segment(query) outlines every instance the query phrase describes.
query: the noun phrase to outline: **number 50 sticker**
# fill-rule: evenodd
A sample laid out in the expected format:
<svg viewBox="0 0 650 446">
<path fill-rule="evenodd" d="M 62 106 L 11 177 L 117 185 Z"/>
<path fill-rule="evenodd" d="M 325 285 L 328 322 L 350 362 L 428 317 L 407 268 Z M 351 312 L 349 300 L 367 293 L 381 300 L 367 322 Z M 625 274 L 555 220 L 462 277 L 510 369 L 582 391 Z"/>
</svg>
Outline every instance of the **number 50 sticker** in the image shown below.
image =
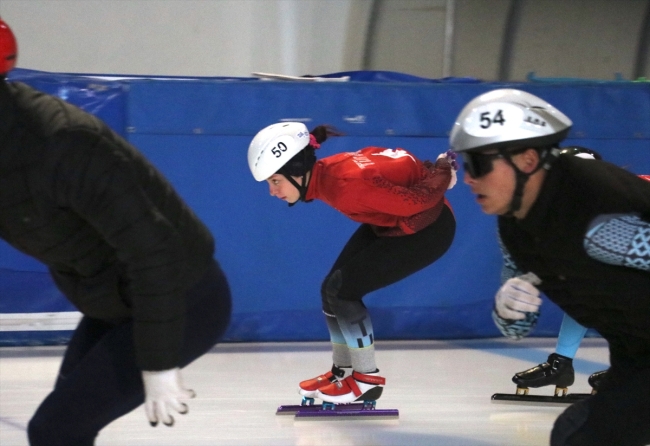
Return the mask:
<svg viewBox="0 0 650 446">
<path fill-rule="evenodd" d="M 277 159 L 278 158 L 282 155 L 282 153 L 287 151 L 287 147 L 285 143 L 281 142 L 279 142 L 276 146 L 271 149 L 271 151 Z"/>
</svg>

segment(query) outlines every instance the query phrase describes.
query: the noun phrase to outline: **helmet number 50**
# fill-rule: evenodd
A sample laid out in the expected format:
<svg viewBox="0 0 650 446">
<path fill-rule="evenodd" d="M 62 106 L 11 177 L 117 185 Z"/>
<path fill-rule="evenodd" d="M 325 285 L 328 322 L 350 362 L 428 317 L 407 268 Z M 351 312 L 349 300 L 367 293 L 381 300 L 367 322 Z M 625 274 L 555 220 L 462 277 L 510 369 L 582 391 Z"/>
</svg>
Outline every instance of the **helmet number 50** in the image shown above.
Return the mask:
<svg viewBox="0 0 650 446">
<path fill-rule="evenodd" d="M 490 116 L 491 112 L 487 111 L 480 114 L 480 120 L 481 122 L 480 127 L 484 129 L 489 128 L 492 124 L 497 123 L 503 126 L 505 124 L 505 120 L 503 116 L 503 112 L 500 108 L 494 115 L 493 117 Z"/>
<path fill-rule="evenodd" d="M 282 152 L 286 152 L 287 148 L 287 147 L 283 142 L 279 142 L 276 147 L 272 148 L 271 151 L 275 156 L 277 158 L 279 158 L 282 154 Z"/>
</svg>

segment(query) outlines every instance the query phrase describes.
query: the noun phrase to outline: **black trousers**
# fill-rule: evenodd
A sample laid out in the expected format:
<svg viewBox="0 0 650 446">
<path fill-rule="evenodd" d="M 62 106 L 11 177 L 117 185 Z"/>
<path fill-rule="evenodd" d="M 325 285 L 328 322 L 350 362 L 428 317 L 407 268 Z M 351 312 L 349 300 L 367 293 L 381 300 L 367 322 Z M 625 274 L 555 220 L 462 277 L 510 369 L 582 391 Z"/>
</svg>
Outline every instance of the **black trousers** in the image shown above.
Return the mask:
<svg viewBox="0 0 650 446">
<path fill-rule="evenodd" d="M 632 342 L 632 349 L 629 342 L 603 335 L 610 342 L 610 369 L 601 387 L 596 395 L 568 407 L 556 420 L 551 436 L 551 446 L 641 446 L 650 445 L 650 348 L 647 341 Z"/>
<path fill-rule="evenodd" d="M 329 301 L 332 297 L 349 301 L 361 301 L 366 294 L 397 282 L 428 266 L 440 258 L 450 247 L 454 237 L 456 225 L 454 215 L 445 205 L 440 215 L 435 222 L 415 234 L 396 237 L 378 237 L 369 225 L 363 224 L 357 229 L 346 244 L 323 282 L 321 293 L 323 304 L 323 311 L 327 314 L 333 314 Z M 337 284 L 333 286 L 332 279 L 336 275 Z M 335 293 L 331 292 L 333 288 L 337 289 Z"/>
<path fill-rule="evenodd" d="M 141 405 L 144 401 L 144 390 L 140 371 L 136 365 L 133 336 L 133 322 L 129 321 L 116 325 L 95 319 L 84 317 L 75 331 L 64 356 L 55 388 L 40 405 L 28 426 L 28 435 L 31 446 L 88 446 L 93 444 L 100 430 L 111 422 Z M 231 293 L 225 276 L 215 260 L 200 281 L 187 292 L 187 312 L 180 367 L 184 367 L 211 349 L 225 332 L 229 324 L 231 312 Z M 142 424 L 148 423 L 143 410 Z"/>
</svg>

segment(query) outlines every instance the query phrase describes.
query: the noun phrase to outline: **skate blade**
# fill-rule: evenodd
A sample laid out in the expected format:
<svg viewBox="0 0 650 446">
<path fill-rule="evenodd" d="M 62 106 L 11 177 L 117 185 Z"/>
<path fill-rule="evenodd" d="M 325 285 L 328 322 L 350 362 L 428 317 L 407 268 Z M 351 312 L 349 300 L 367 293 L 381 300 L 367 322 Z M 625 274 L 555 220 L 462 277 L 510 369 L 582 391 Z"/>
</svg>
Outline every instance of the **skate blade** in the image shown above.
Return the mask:
<svg viewBox="0 0 650 446">
<path fill-rule="evenodd" d="M 287 405 L 279 406 L 275 415 L 293 415 L 296 420 L 319 419 L 345 419 L 349 420 L 356 419 L 372 419 L 376 420 L 391 419 L 395 419 L 399 417 L 399 411 L 396 409 L 377 409 L 366 406 L 362 403 L 352 403 L 348 404 L 339 404 L 328 407 L 324 409 L 322 404 L 302 405 Z"/>
<path fill-rule="evenodd" d="M 564 404 L 569 405 L 589 397 L 592 394 L 580 393 L 570 393 L 565 396 L 554 396 L 532 395 L 523 395 L 511 394 L 497 393 L 492 395 L 491 399 L 493 403 L 506 404 L 529 404 L 533 405 L 542 403 L 545 404 Z"/>
<path fill-rule="evenodd" d="M 330 410 L 308 411 L 298 411 L 295 415 L 295 420 L 312 420 L 316 419 L 321 420 L 371 420 L 393 420 L 399 418 L 399 411 L 395 409 L 346 409 L 342 410 L 334 409 L 335 410 L 329 409 Z"/>
<path fill-rule="evenodd" d="M 323 404 L 314 404 L 310 405 L 285 405 L 279 406 L 276 412 L 276 415 L 294 415 L 299 412 L 311 413 L 312 412 L 324 411 L 322 405 Z M 340 405 L 335 406 L 334 411 L 338 411 L 340 412 L 350 410 L 359 410 L 363 409 L 363 403 L 353 403 L 352 404 Z"/>
</svg>

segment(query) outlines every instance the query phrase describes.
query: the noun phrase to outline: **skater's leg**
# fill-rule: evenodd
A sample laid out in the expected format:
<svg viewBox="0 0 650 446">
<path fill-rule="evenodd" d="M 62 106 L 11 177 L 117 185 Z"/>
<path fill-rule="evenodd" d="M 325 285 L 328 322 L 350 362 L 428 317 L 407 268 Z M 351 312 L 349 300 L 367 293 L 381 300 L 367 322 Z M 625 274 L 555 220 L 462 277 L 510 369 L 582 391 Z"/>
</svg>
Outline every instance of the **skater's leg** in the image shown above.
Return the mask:
<svg viewBox="0 0 650 446">
<path fill-rule="evenodd" d="M 355 371 L 363 373 L 372 373 L 377 372 L 374 351 L 374 333 L 370 316 L 365 306 L 361 300 L 350 301 L 333 297 L 329 301 L 328 309 L 334 314 L 345 343 L 347 347 L 352 367 Z M 330 278 L 330 283 L 340 284 L 340 271 L 337 270 Z M 339 288 L 333 284 L 329 292 L 335 295 Z"/>
<path fill-rule="evenodd" d="M 336 318 L 332 315 L 325 314 L 325 317 L 332 344 L 333 355 L 332 353 L 333 363 L 331 370 L 323 374 L 311 379 L 305 380 L 299 383 L 299 393 L 306 398 L 314 398 L 318 397 L 317 392 L 320 388 L 338 380 L 341 380 L 348 376 L 352 373 L 351 359 L 349 350 Z"/>
<path fill-rule="evenodd" d="M 555 395 L 566 393 L 568 387 L 574 383 L 575 377 L 572 361 L 586 332 L 586 328 L 579 324 L 572 318 L 565 313 L 563 319 L 558 338 L 555 352 L 548 357 L 547 361 L 529 369 L 516 373 L 511 380 L 517 385 L 517 393 L 522 394 L 527 393 L 527 388 L 537 388 L 549 385 L 556 385 Z"/>
<path fill-rule="evenodd" d="M 337 320 L 327 301 L 327 288 L 331 282 L 327 279 L 337 270 L 338 265 L 357 254 L 374 241 L 376 237 L 367 225 L 361 225 L 346 244 L 321 287 L 322 307 L 332 346 L 332 355 L 333 363 L 331 371 L 299 383 L 299 392 L 303 397 L 316 398 L 318 389 L 338 380 L 345 378 L 352 373 L 350 352 L 345 338 Z"/>
<path fill-rule="evenodd" d="M 110 330 L 114 328 L 117 324 L 86 317 L 82 317 L 69 342 L 64 355 L 55 384 L 56 389 L 76 367 L 83 359 L 86 355 Z"/>
<path fill-rule="evenodd" d="M 218 262 L 213 261 L 201 280 L 187 292 L 187 307 L 186 322 L 179 366 L 184 367 L 210 350 L 225 333 L 229 325 L 232 311 L 231 291 L 227 279 Z"/>
<path fill-rule="evenodd" d="M 557 341 L 556 350 L 555 350 L 558 354 L 568 358 L 574 358 L 576 354 L 580 344 L 586 333 L 587 328 L 581 325 L 568 315 L 564 314 Z"/>
<path fill-rule="evenodd" d="M 368 225 L 361 225 L 343 249 L 323 283 L 321 291 L 325 313 L 328 300 L 334 295 L 345 300 L 360 300 L 369 293 L 398 282 L 435 262 L 450 248 L 455 232 L 455 220 L 449 208 L 445 207 L 440 216 L 433 224 L 415 234 L 398 237 L 377 237 Z M 339 283 L 331 283 L 330 279 L 336 272 L 340 271 Z M 331 287 L 338 288 L 338 292 L 332 293 Z"/>
<path fill-rule="evenodd" d="M 605 385 L 594 395 L 587 399 L 572 405 L 561 414 L 555 422 L 551 436 L 551 446 L 585 446 L 599 445 L 640 446 L 650 444 L 650 371 L 648 367 L 641 369 L 620 364 L 616 365 L 612 357 L 612 372 Z"/>
<path fill-rule="evenodd" d="M 113 420 L 135 408 L 144 401 L 144 396 L 140 372 L 136 366 L 132 335 L 132 322 L 126 322 L 110 330 L 83 358 L 63 379 L 59 379 L 56 387 L 41 404 L 29 423 L 28 434 L 30 445 L 71 446 L 93 445 L 95 437 L 102 428 Z"/>
<path fill-rule="evenodd" d="M 325 316 L 333 351 L 333 365 L 340 367 L 351 367 L 352 364 L 349 349 L 336 317 L 333 315 L 326 314 Z"/>
<path fill-rule="evenodd" d="M 362 300 L 366 294 L 397 282 L 429 265 L 442 256 L 450 246 L 455 230 L 455 222 L 450 210 L 446 208 L 435 223 L 416 234 L 400 237 L 377 237 L 368 225 L 362 225 L 348 243 L 325 280 L 322 287 L 323 307 L 324 312 L 335 316 L 349 350 L 354 371 L 365 376 L 378 372 L 375 360 L 374 335 L 371 318 Z"/>
<path fill-rule="evenodd" d="M 72 351 L 66 355 L 61 369 L 62 373 L 53 392 L 44 400 L 29 423 L 28 434 L 31 445 L 70 446 L 92 445 L 99 431 L 109 423 L 139 406 L 144 400 L 144 394 L 141 373 L 136 364 L 132 333 L 134 325 L 129 321 L 107 328 L 83 320 L 73 338 Z M 215 263 L 199 283 L 188 292 L 187 322 L 182 351 L 181 365 L 186 365 L 212 347 L 225 330 L 230 316 L 230 293 L 225 278 Z"/>
<path fill-rule="evenodd" d="M 369 314 L 362 300 L 366 294 L 397 282 L 430 265 L 444 254 L 450 246 L 455 230 L 455 222 L 451 211 L 445 206 L 438 220 L 428 227 L 415 234 L 401 237 L 377 237 L 368 225 L 362 225 L 348 242 L 323 283 L 321 291 L 324 312 L 336 316 L 348 347 L 356 349 L 367 349 L 374 344 L 374 335 Z"/>
</svg>

